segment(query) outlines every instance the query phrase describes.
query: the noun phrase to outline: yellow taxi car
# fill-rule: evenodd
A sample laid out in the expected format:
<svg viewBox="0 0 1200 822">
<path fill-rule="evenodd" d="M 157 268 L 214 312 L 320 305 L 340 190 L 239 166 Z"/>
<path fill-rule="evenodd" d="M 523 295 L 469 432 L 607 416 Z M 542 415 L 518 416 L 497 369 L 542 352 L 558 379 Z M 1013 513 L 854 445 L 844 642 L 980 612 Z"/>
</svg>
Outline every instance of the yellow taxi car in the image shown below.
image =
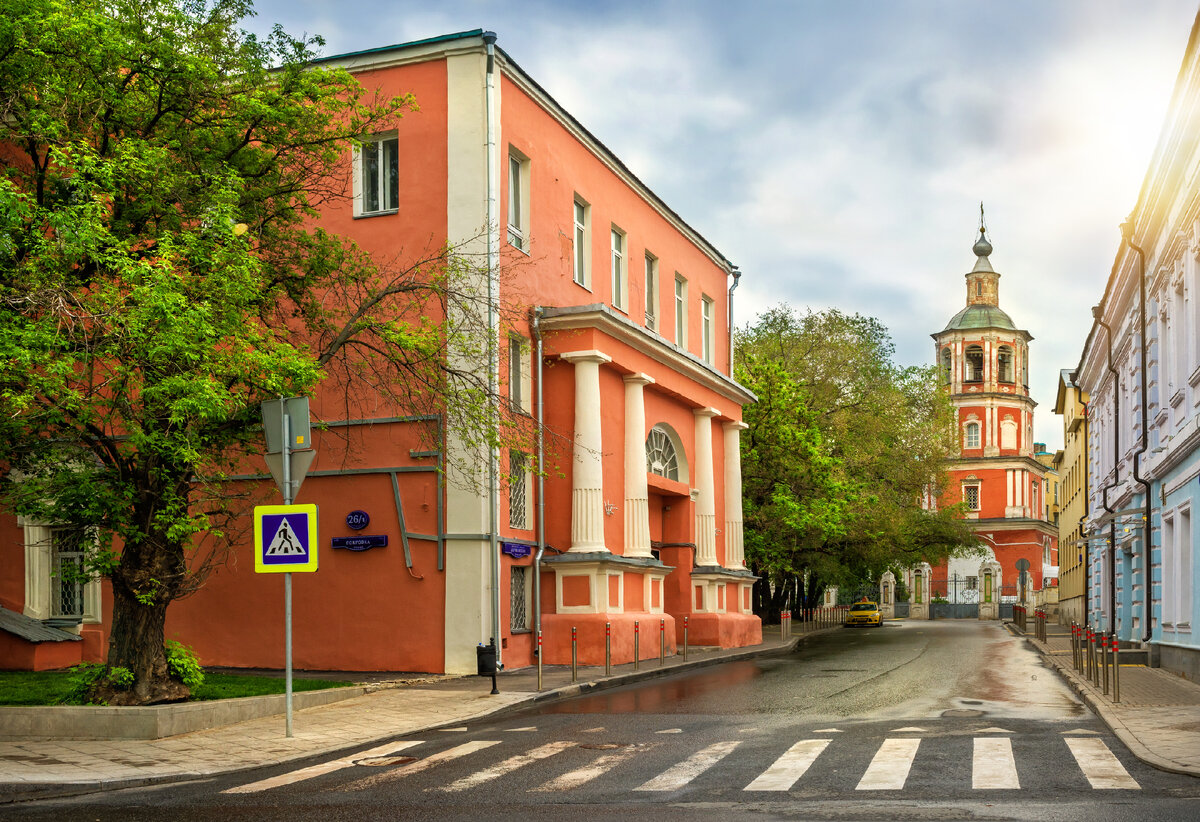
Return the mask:
<svg viewBox="0 0 1200 822">
<path fill-rule="evenodd" d="M 877 603 L 869 601 L 860 601 L 852 604 L 846 616 L 845 626 L 864 625 L 882 626 L 882 615 Z"/>
</svg>

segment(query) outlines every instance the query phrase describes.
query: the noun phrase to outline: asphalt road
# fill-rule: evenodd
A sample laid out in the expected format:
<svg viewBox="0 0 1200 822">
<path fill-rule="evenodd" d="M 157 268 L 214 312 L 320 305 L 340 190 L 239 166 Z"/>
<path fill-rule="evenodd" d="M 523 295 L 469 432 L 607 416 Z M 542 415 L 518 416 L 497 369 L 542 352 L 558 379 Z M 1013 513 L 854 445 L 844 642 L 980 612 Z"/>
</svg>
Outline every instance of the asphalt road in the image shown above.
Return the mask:
<svg viewBox="0 0 1200 822">
<path fill-rule="evenodd" d="M 725 819 L 943 820 L 1200 820 L 1200 779 L 1159 772 L 1135 760 L 1024 643 L 993 623 L 940 621 L 893 623 L 878 629 L 848 629 L 806 640 L 794 655 L 734 663 L 603 692 L 464 727 L 424 733 L 342 756 L 199 782 L 6 807 L 13 820 L 433 820 L 486 819 L 689 820 L 715 816 Z"/>
</svg>

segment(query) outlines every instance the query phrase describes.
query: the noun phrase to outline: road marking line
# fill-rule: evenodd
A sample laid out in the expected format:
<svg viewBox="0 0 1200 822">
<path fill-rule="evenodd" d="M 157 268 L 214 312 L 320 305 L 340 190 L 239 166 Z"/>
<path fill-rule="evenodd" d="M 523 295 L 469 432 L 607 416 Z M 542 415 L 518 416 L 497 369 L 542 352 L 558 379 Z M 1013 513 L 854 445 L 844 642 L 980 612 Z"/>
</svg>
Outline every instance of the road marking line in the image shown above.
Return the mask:
<svg viewBox="0 0 1200 822">
<path fill-rule="evenodd" d="M 1010 738 L 975 737 L 974 742 L 972 784 L 972 789 L 1019 789 L 1020 785 Z"/>
<path fill-rule="evenodd" d="M 1096 731 L 1078 728 L 1076 729 L 1062 732 L 1063 735 L 1067 735 L 1090 734 L 1097 735 L 1100 733 Z"/>
<path fill-rule="evenodd" d="M 333 760 L 286 773 L 270 778 L 224 790 L 222 793 L 233 794 L 258 792 L 285 785 L 291 784 L 350 767 L 358 760 L 381 756 L 423 744 L 422 740 L 410 740 L 401 742 L 395 742 L 354 754 L 350 756 Z"/>
<path fill-rule="evenodd" d="M 441 764 L 479 751 L 500 744 L 500 740 L 474 740 L 431 755 L 404 766 L 373 774 L 343 786 L 340 791 L 359 791 L 425 771 Z"/>
<path fill-rule="evenodd" d="M 462 778 L 448 785 L 444 786 L 441 790 L 448 792 L 457 792 L 471 788 L 551 756 L 577 744 L 571 741 L 559 741 L 546 744 L 522 754 L 510 758 L 491 767 Z"/>
<path fill-rule="evenodd" d="M 910 769 L 920 743 L 920 738 L 891 738 L 885 739 L 857 786 L 855 790 L 898 790 L 903 789 Z"/>
<path fill-rule="evenodd" d="M 673 728 L 669 729 L 660 730 L 655 733 L 659 734 L 673 734 L 682 733 L 682 728 Z"/>
<path fill-rule="evenodd" d="M 911 726 L 906 727 L 898 728 L 892 731 L 893 733 L 900 732 L 925 732 L 928 730 L 920 727 Z"/>
<path fill-rule="evenodd" d="M 1083 773 L 1093 789 L 1140 789 L 1140 785 L 1132 778 L 1101 739 L 1093 738 L 1066 738 L 1065 741 Z"/>
<path fill-rule="evenodd" d="M 537 726 L 527 726 L 529 727 L 524 727 L 505 729 L 509 732 L 533 732 L 537 731 Z"/>
<path fill-rule="evenodd" d="M 681 789 L 698 776 L 714 765 L 740 745 L 740 741 L 729 741 L 711 745 L 697 752 L 687 759 L 633 790 L 638 791 L 668 791 Z"/>
<path fill-rule="evenodd" d="M 1013 733 L 1013 731 L 997 727 L 992 727 L 979 730 L 978 733 Z"/>
<path fill-rule="evenodd" d="M 831 740 L 811 739 L 797 742 L 775 761 L 770 767 L 743 789 L 746 791 L 787 791 L 799 780 L 828 745 Z"/>
<path fill-rule="evenodd" d="M 828 728 L 826 729 L 818 729 L 813 731 L 813 733 L 841 733 L 842 731 L 836 728 Z"/>
<path fill-rule="evenodd" d="M 602 755 L 589 765 L 562 775 L 538 787 L 532 789 L 533 792 L 549 792 L 567 790 L 576 788 L 604 774 L 621 763 L 637 754 L 655 747 L 658 743 L 632 745 L 627 748 L 608 754 Z"/>
</svg>

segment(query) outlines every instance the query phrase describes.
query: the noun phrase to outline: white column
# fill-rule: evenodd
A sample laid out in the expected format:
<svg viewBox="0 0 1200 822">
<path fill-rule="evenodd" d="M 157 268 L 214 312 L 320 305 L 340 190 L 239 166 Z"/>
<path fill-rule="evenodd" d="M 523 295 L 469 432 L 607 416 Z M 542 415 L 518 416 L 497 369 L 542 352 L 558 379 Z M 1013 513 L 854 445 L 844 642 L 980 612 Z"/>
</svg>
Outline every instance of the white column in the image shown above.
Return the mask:
<svg viewBox="0 0 1200 822">
<path fill-rule="evenodd" d="M 733 569 L 743 569 L 744 563 L 742 492 L 742 483 L 740 463 L 740 431 L 749 427 L 742 421 L 724 423 L 724 455 L 725 541 L 726 550 L 725 567 Z"/>
<path fill-rule="evenodd" d="M 694 409 L 695 427 L 695 479 L 698 496 L 696 503 L 696 566 L 718 566 L 715 543 L 715 500 L 711 419 L 719 414 L 718 409 L 707 407 Z"/>
<path fill-rule="evenodd" d="M 644 385 L 655 383 L 654 379 L 643 373 L 625 375 L 625 428 L 624 471 L 625 475 L 624 556 L 652 558 L 648 508 L 647 463 L 645 440 L 646 432 L 644 401 Z"/>
<path fill-rule="evenodd" d="M 600 402 L 599 365 L 610 362 L 612 358 L 596 350 L 563 353 L 560 358 L 575 365 L 575 400 L 572 475 L 571 552 L 607 552 L 604 540 L 604 516 L 602 444 Z"/>
</svg>

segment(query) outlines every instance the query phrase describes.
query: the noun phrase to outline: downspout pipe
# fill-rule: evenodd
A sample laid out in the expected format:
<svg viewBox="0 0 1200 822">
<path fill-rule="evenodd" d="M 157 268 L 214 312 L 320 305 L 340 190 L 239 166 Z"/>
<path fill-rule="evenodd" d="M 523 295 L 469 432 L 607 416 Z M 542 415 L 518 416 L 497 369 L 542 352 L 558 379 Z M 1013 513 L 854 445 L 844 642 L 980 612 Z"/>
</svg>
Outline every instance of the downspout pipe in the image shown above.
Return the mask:
<svg viewBox="0 0 1200 822">
<path fill-rule="evenodd" d="M 1133 214 L 1121 226 L 1122 235 L 1126 244 L 1137 253 L 1139 259 L 1140 341 L 1141 445 L 1139 452 L 1134 455 L 1134 480 L 1142 486 L 1144 499 L 1143 548 L 1144 627 L 1142 641 L 1147 644 L 1151 639 L 1153 631 L 1151 556 L 1152 530 L 1152 510 L 1151 483 L 1140 475 L 1141 461 L 1148 449 L 1147 344 L 1146 279 L 1144 250 L 1133 242 L 1134 224 Z"/>
<path fill-rule="evenodd" d="M 498 272 L 499 256 L 498 209 L 498 181 L 496 177 L 496 153 L 497 149 L 495 99 L 495 51 L 496 33 L 488 31 L 482 34 L 486 52 L 485 98 L 486 134 L 487 242 L 488 312 L 488 381 L 491 411 L 489 415 L 493 430 L 488 432 L 492 442 L 489 449 L 488 477 L 489 509 L 489 551 L 491 559 L 492 626 L 497 668 L 503 670 L 501 626 L 499 528 L 499 448 L 497 442 L 499 421 L 496 406 L 499 400 L 499 293 Z"/>
<path fill-rule="evenodd" d="M 1113 482 L 1103 488 L 1102 506 L 1105 512 L 1110 515 L 1114 513 L 1108 501 L 1109 492 L 1117 485 L 1119 478 L 1120 442 L 1120 395 L 1119 374 L 1114 366 L 1112 353 L 1114 340 L 1111 327 L 1103 320 L 1103 306 L 1095 306 L 1092 310 L 1095 321 L 1106 330 L 1107 342 L 1107 365 L 1113 379 L 1114 414 L 1113 435 L 1113 451 L 1114 457 Z M 1116 529 L 1115 520 L 1109 519 L 1109 550 L 1107 558 L 1110 600 L 1109 633 L 1116 633 L 1116 612 L 1117 608 L 1115 578 Z"/>
<path fill-rule="evenodd" d="M 537 392 L 536 417 L 537 476 L 537 525 L 536 540 L 537 544 L 533 566 L 533 592 L 535 643 L 542 627 L 540 569 L 542 559 L 546 549 L 545 532 L 544 473 L 543 467 L 544 457 L 544 397 L 543 374 L 543 340 L 540 328 L 540 320 L 544 311 L 540 305 L 531 310 L 530 328 L 535 341 L 535 364 Z M 541 651 L 535 647 L 535 654 Z"/>
<path fill-rule="evenodd" d="M 733 282 L 728 291 L 728 311 L 729 333 L 729 373 L 732 378 L 734 372 L 734 334 L 735 330 L 734 309 L 734 292 L 738 287 L 742 273 L 737 266 L 731 266 L 730 272 L 733 278 Z"/>
</svg>

